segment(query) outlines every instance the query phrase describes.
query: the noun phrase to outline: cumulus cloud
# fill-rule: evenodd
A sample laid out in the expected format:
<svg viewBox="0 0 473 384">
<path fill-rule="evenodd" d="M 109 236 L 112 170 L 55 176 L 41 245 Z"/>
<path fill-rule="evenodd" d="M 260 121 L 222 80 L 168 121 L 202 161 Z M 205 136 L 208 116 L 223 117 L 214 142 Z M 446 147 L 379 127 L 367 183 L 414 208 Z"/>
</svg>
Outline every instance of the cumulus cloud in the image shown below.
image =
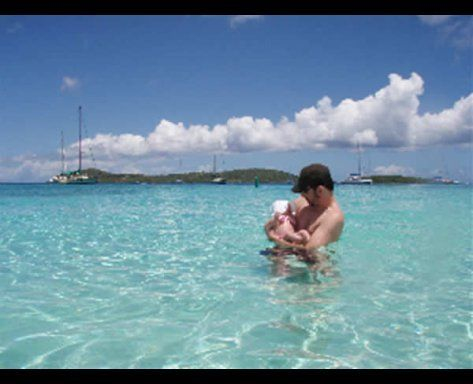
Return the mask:
<svg viewBox="0 0 473 384">
<path fill-rule="evenodd" d="M 259 15 L 237 15 L 230 17 L 230 24 L 232 27 L 236 27 L 238 25 L 245 23 L 249 21 L 258 20 L 263 18 L 263 16 Z"/>
<path fill-rule="evenodd" d="M 447 144 L 462 145 L 473 145 L 473 93 L 460 98 L 450 107 L 435 113 L 419 114 L 420 97 L 424 91 L 424 80 L 414 72 L 406 79 L 395 73 L 388 75 L 389 83 L 370 95 L 358 100 L 347 98 L 335 105 L 327 95 L 311 106 L 302 109 L 294 114 L 293 118 L 283 117 L 276 123 L 266 118 L 256 118 L 251 116 L 231 117 L 225 122 L 214 126 L 204 125 L 194 125 L 186 126 L 180 122 L 176 123 L 163 119 L 149 134 L 144 136 L 128 133 L 117 135 L 102 133 L 83 140 L 83 151 L 87 153 L 91 149 L 102 169 L 119 172 L 132 164 L 135 170 L 144 169 L 153 172 L 157 163 L 164 159 L 182 154 L 213 153 L 241 153 L 263 151 L 283 151 L 316 150 L 327 148 L 353 148 L 358 143 L 365 147 L 371 146 L 409 150 L 417 148 Z M 35 159 L 24 159 L 14 164 L 0 169 L 2 175 L 40 172 L 35 167 Z M 56 153 L 50 160 L 44 161 L 46 170 L 43 174 L 49 177 L 60 169 L 59 157 Z M 66 158 L 77 158 L 78 142 L 66 148 Z M 388 172 L 379 167 L 379 172 Z M 95 165 L 85 163 L 84 167 Z"/>
<path fill-rule="evenodd" d="M 53 175 L 57 173 L 61 166 L 61 162 L 58 160 L 54 160 L 45 156 L 39 156 L 35 154 L 29 154 L 12 157 L 13 158 L 0 158 L 0 181 L 7 181 L 11 180 L 22 181 L 44 181 L 49 179 Z"/>
<path fill-rule="evenodd" d="M 59 153 L 52 154 L 29 154 L 12 157 L 6 157 L 0 158 L 0 182 L 8 182 L 12 181 L 21 182 L 44 182 L 48 180 L 53 176 L 61 172 L 62 166 Z M 84 156 L 82 160 L 82 169 L 97 167 L 103 170 L 115 173 L 135 173 L 158 174 L 167 174 L 175 171 L 175 167 L 166 163 L 166 159 L 158 156 L 130 159 L 129 157 L 113 158 L 101 158 L 98 164 L 91 158 L 90 154 L 84 151 Z M 66 155 L 65 171 L 76 170 L 78 166 L 77 151 L 69 151 Z"/>
<path fill-rule="evenodd" d="M 396 148 L 412 148 L 443 144 L 465 144 L 470 142 L 473 130 L 473 93 L 460 99 L 451 107 L 437 113 L 419 114 L 420 97 L 424 91 L 424 81 L 418 74 L 412 73 L 409 78 L 403 78 L 397 74 L 389 74 L 389 83 L 373 94 L 358 100 L 348 98 L 341 101 L 338 105 L 334 105 L 329 97 L 325 96 L 314 105 L 296 112 L 293 119 L 282 117 L 276 124 L 265 118 L 256 118 L 251 116 L 231 117 L 224 123 L 213 126 L 203 125 L 191 125 L 187 128 L 182 122 L 176 123 L 163 119 L 148 136 L 128 134 L 117 135 L 103 134 L 84 140 L 84 147 L 91 147 L 96 155 L 105 158 L 161 156 L 183 153 L 239 153 L 259 151 L 282 151 L 310 149 L 314 150 L 333 147 L 353 147 L 358 143 L 363 146 L 372 146 Z M 70 147 L 76 151 L 77 143 Z"/>
<path fill-rule="evenodd" d="M 77 88 L 78 88 L 79 84 L 80 84 L 78 79 L 67 76 L 64 76 L 62 80 L 61 89 L 61 91 L 65 92 L 63 91 L 73 90 Z"/>
<path fill-rule="evenodd" d="M 394 175 L 411 176 L 415 174 L 415 170 L 413 168 L 409 167 L 405 167 L 393 164 L 392 164 L 388 166 L 379 166 L 375 167 L 374 172 L 374 174 L 379 175 Z"/>
<path fill-rule="evenodd" d="M 468 96 L 457 101 L 451 109 L 447 109 L 439 113 L 435 114 L 427 113 L 422 116 L 413 116 L 411 122 L 408 141 L 413 144 L 425 146 L 440 144 L 467 144 L 472 142 L 473 126 L 473 93 Z"/>
</svg>

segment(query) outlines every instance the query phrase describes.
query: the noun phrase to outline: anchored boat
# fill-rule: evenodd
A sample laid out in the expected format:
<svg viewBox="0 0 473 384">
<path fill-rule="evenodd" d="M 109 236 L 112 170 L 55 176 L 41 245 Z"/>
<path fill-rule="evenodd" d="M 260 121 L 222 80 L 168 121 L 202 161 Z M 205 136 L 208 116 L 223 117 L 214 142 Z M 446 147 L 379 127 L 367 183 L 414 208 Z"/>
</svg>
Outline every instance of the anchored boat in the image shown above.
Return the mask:
<svg viewBox="0 0 473 384">
<path fill-rule="evenodd" d="M 52 177 L 49 181 L 50 183 L 65 184 L 93 184 L 97 183 L 97 179 L 89 176 L 87 173 L 82 170 L 82 108 L 83 107 L 79 106 L 79 165 L 77 170 L 73 171 L 66 172 L 64 166 L 64 140 L 62 131 L 61 133 L 61 149 L 62 169 L 61 173 Z"/>
<path fill-rule="evenodd" d="M 212 184 L 225 184 L 227 183 L 226 179 L 218 175 L 217 170 L 217 166 L 216 155 L 214 155 L 213 158 L 213 178 L 211 181 Z"/>
<path fill-rule="evenodd" d="M 362 175 L 361 164 L 361 150 L 359 144 L 357 145 L 358 159 L 358 172 L 356 173 L 350 173 L 348 177 L 339 184 L 368 185 L 369 185 L 373 184 L 373 180 L 370 178 L 366 177 Z"/>
</svg>

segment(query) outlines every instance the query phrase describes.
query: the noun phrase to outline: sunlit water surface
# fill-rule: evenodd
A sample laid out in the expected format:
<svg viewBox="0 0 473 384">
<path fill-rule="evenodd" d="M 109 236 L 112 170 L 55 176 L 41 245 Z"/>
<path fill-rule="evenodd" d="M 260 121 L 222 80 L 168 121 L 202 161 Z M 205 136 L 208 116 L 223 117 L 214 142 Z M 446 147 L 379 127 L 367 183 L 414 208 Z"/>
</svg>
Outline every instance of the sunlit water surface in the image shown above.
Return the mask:
<svg viewBox="0 0 473 384">
<path fill-rule="evenodd" d="M 269 246 L 262 229 L 273 200 L 294 197 L 288 185 L 255 187 L 251 185 L 100 185 L 82 186 L 32 185 L 0 185 L 0 368 L 392 368 L 473 368 L 472 188 L 463 186 L 337 186 L 335 192 L 347 220 L 341 241 L 323 251 L 328 260 L 312 267 L 291 257 L 275 263 L 261 252 Z"/>
</svg>

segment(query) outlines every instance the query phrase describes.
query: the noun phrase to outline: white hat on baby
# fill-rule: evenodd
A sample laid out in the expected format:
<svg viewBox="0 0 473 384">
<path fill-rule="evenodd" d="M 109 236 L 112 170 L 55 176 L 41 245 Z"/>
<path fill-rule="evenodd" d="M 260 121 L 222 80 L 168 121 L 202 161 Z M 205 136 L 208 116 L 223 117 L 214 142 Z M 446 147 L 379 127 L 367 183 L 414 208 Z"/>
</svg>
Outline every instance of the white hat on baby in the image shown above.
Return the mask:
<svg viewBox="0 0 473 384">
<path fill-rule="evenodd" d="M 287 200 L 277 200 L 273 202 L 271 208 L 272 215 L 274 215 L 276 213 L 281 213 L 281 214 L 286 212 L 288 207 L 289 201 Z"/>
</svg>

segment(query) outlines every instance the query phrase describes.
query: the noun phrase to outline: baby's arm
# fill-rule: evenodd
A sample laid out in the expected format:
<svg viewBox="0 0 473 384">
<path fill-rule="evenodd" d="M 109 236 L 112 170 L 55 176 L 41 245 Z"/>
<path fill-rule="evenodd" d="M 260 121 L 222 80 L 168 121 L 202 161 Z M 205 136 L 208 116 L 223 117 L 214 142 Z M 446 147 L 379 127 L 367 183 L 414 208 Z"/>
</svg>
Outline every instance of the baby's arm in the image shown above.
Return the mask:
<svg viewBox="0 0 473 384">
<path fill-rule="evenodd" d="M 308 242 L 310 238 L 310 234 L 307 230 L 303 229 L 297 232 L 302 238 L 303 239 L 302 242 L 304 244 Z"/>
<path fill-rule="evenodd" d="M 278 225 L 278 223 L 276 219 L 274 218 L 272 218 L 265 224 L 264 229 L 266 234 L 269 240 L 273 241 L 274 238 L 277 237 L 275 231 Z"/>
<path fill-rule="evenodd" d="M 303 244 L 304 244 L 308 242 L 310 238 L 310 234 L 305 230 L 300 230 L 300 231 L 293 233 L 289 233 L 285 235 L 284 239 L 287 241 Z"/>
</svg>

